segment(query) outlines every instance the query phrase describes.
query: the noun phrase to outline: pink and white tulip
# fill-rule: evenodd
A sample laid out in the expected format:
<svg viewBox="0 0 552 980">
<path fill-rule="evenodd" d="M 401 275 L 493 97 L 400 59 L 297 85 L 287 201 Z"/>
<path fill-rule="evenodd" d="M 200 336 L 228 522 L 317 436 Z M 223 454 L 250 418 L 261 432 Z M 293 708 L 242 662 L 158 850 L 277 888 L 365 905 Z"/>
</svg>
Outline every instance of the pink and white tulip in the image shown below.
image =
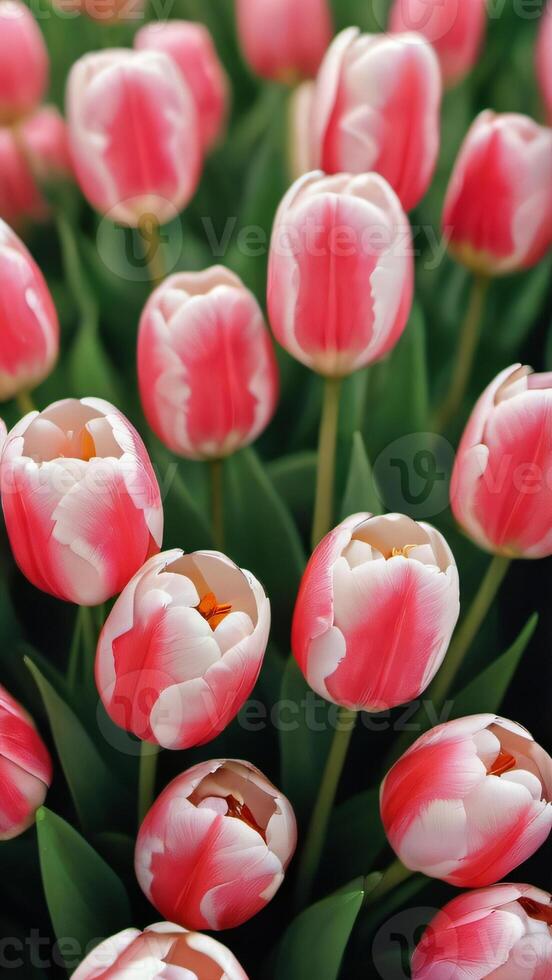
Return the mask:
<svg viewBox="0 0 552 980">
<path fill-rule="evenodd" d="M 20 392 L 32 389 L 47 377 L 53 367 L 58 355 L 59 345 L 59 325 L 56 311 L 45 280 L 29 252 L 18 237 L 6 223 L 0 221 L 0 401 L 8 400 Z"/>
<path fill-rule="evenodd" d="M 77 179 L 84 194 L 93 207 L 121 224 L 136 227 L 147 218 L 162 224 L 174 218 L 193 196 L 199 179 L 202 159 L 201 140 L 197 110 L 192 96 L 172 59 L 162 52 L 114 49 L 84 56 L 72 66 L 67 89 L 67 113 L 70 143 Z"/>
<path fill-rule="evenodd" d="M 443 536 L 429 525 L 416 522 L 405 516 L 394 514 L 378 517 L 358 513 L 344 521 L 321 541 L 311 557 L 301 583 L 293 618 L 292 650 L 309 685 L 327 700 L 352 709 L 378 712 L 414 699 L 425 690 L 441 665 L 459 614 L 459 580 L 454 558 Z"/>
<path fill-rule="evenodd" d="M 145 308 L 140 322 L 138 345 L 138 378 L 142 403 L 148 422 L 164 444 L 177 454 L 194 459 L 219 459 L 254 441 L 267 426 L 274 413 L 278 391 L 278 370 L 270 336 L 257 300 L 236 275 L 218 265 L 201 272 L 175 274 L 167 279 L 154 291 Z"/>
<path fill-rule="evenodd" d="M 381 816 L 389 842 L 406 867 L 463 888 L 485 886 L 497 882 L 534 854 L 547 838 L 552 828 L 552 760 L 522 726 L 490 714 L 461 718 L 439 726 L 418 739 L 390 770 L 381 787 Z"/>
<path fill-rule="evenodd" d="M 439 150 L 440 130 L 441 75 L 436 55 L 430 44 L 419 34 L 378 35 L 362 34 L 358 28 L 351 27 L 337 36 L 325 57 L 318 76 L 312 115 L 312 134 L 315 165 L 330 174 L 344 172 L 360 174 L 371 171 L 379 172 L 394 189 L 406 211 L 411 210 L 424 196 L 433 175 Z"/>
<path fill-rule="evenodd" d="M 236 12 L 239 37 L 244 56 L 254 71 L 262 77 L 283 82 L 294 82 L 301 78 L 314 77 L 334 32 L 328 0 L 262 0 L 236 0 Z"/>
<path fill-rule="evenodd" d="M 544 104 L 549 122 L 552 124 L 552 4 L 549 0 L 542 14 L 536 48 L 536 63 L 537 75 Z"/>
<path fill-rule="evenodd" d="M 152 806 L 141 826 L 136 845 L 135 868 L 139 883 L 147 897 L 162 915 L 190 929 L 220 930 L 239 926 L 264 908 L 279 888 L 295 849 L 297 836 L 295 816 L 288 800 L 251 764 L 241 761 L 215 760 L 194 766 L 171 782 Z"/>
<path fill-rule="evenodd" d="M 189 932 L 171 922 L 162 922 L 149 926 L 142 932 L 137 929 L 130 928 L 107 939 L 95 947 L 72 975 L 72 980 L 145 980 L 164 977 L 174 980 L 248 980 L 247 976 L 229 949 L 211 937 L 199 933 Z"/>
<path fill-rule="evenodd" d="M 52 0 L 53 6 L 64 14 L 82 14 L 101 24 L 109 24 L 143 21 L 146 4 L 146 0 Z"/>
<path fill-rule="evenodd" d="M 270 604 L 261 586 L 254 577 L 217 552 L 196 552 L 188 555 L 177 549 L 152 557 L 126 586 L 107 619 L 99 640 L 96 663 L 96 682 L 104 707 L 114 723 L 144 739 L 170 749 L 184 749 L 206 743 L 218 735 L 237 714 L 252 691 L 261 669 L 270 630 Z"/>
<path fill-rule="evenodd" d="M 48 54 L 43 36 L 35 19 L 27 6 L 17 0 L 0 0 L 0 124 L 11 124 L 33 110 L 40 102 L 43 97 L 48 84 L 49 64 Z"/>
<path fill-rule="evenodd" d="M 466 136 L 455 165 L 445 200 L 443 215 L 443 230 L 449 242 L 449 248 L 457 259 L 475 272 L 490 275 L 508 274 L 531 267 L 541 259 L 552 244 L 552 183 L 548 177 L 552 158 L 552 129 L 540 126 L 528 117 L 518 114 L 497 114 L 487 109 L 477 117 Z"/>
<path fill-rule="evenodd" d="M 4 517 L 13 554 L 21 570 L 35 586 L 61 599 L 84 605 L 97 605 L 119 593 L 147 558 L 158 551 L 162 543 L 163 517 L 159 487 L 145 448 L 138 434 L 124 416 L 109 403 L 95 398 L 60 400 L 41 412 L 32 412 L 23 418 L 9 434 L 3 450 L 0 472 Z"/>
<path fill-rule="evenodd" d="M 482 980 L 487 977 L 496 980 L 545 980 L 552 975 L 552 895 L 529 885 L 508 883 L 463 894 L 449 902 L 433 919 L 417 947 L 412 958 L 412 980 Z"/>
<path fill-rule="evenodd" d="M 534 374 L 528 366 L 514 365 L 498 375 L 481 396 L 473 411 L 459 446 L 452 477 L 450 495 L 454 515 L 467 534 L 485 550 L 514 558 L 541 558 L 552 555 L 552 529 L 550 519 L 552 504 L 552 433 L 549 420 L 552 409 L 552 373 Z"/>
<path fill-rule="evenodd" d="M 0 217 L 16 228 L 24 226 L 27 221 L 40 222 L 48 217 L 50 210 L 42 188 L 51 183 L 69 179 L 72 175 L 72 166 L 68 148 L 67 133 L 63 118 L 55 107 L 47 106 L 39 109 L 18 125 L 17 132 L 7 127 L 0 129 Z"/>
<path fill-rule="evenodd" d="M 219 140 L 226 120 L 229 98 L 229 82 L 214 45 L 212 37 L 205 25 L 186 21 L 171 20 L 164 22 L 153 22 L 140 29 L 135 37 L 134 45 L 137 50 L 150 50 L 164 52 L 173 60 L 193 96 L 197 109 L 203 147 L 207 152 Z"/>
<path fill-rule="evenodd" d="M 0 685 L 0 841 L 10 840 L 22 833 L 33 823 L 36 811 L 43 803 L 52 779 L 52 763 L 48 752 L 31 718 L 18 702 L 13 699 L 4 688 Z"/>
<path fill-rule="evenodd" d="M 343 377 L 380 359 L 394 347 L 405 328 L 411 309 L 413 286 L 413 254 L 410 226 L 397 197 L 385 180 L 377 174 L 325 176 L 317 172 L 308 174 L 296 182 L 284 197 L 276 216 L 270 249 L 268 291 L 269 317 L 276 340 L 296 359 L 321 374 L 332 377 Z"/>
<path fill-rule="evenodd" d="M 448 85 L 453 85 L 459 82 L 475 65 L 481 48 L 486 26 L 486 0 L 394 0 L 389 22 L 390 30 L 398 33 L 408 31 L 419 32 L 431 43 L 437 53 L 444 81 Z"/>
</svg>

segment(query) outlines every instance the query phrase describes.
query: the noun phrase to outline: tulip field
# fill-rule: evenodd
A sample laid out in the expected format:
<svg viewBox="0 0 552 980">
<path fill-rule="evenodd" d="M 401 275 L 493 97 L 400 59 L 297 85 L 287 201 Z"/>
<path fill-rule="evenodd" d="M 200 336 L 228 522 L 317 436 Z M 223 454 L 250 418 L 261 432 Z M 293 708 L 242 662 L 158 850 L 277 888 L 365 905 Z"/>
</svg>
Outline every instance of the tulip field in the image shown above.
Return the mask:
<svg viewBox="0 0 552 980">
<path fill-rule="evenodd" d="M 23 980 L 552 980 L 552 0 L 0 0 L 0 976 Z"/>
</svg>

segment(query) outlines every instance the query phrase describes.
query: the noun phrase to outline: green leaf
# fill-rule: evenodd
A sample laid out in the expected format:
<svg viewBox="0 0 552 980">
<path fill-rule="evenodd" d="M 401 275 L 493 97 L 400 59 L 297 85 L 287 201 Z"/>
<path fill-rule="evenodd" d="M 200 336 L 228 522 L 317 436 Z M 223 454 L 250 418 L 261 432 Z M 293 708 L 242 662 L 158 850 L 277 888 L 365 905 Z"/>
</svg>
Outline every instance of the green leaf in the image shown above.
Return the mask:
<svg viewBox="0 0 552 980">
<path fill-rule="evenodd" d="M 102 398 L 124 410 L 125 400 L 120 384 L 114 372 L 113 367 L 105 351 L 98 330 L 84 323 L 79 327 L 77 335 L 67 359 L 67 368 L 72 390 L 76 397 L 83 397 L 92 396 Z"/>
<path fill-rule="evenodd" d="M 331 818 L 322 866 L 322 871 L 326 868 L 331 870 L 333 880 L 347 881 L 360 872 L 367 874 L 385 845 L 386 839 L 379 813 L 379 789 L 373 788 L 353 796 L 335 808 Z"/>
<path fill-rule="evenodd" d="M 378 489 L 366 451 L 363 438 L 361 432 L 355 432 L 353 436 L 353 442 L 349 469 L 346 487 L 341 509 L 341 519 L 362 511 L 367 511 L 373 514 L 382 514 L 382 504 Z"/>
<path fill-rule="evenodd" d="M 200 505 L 188 486 L 179 469 L 179 464 L 171 454 L 158 443 L 152 441 L 149 448 L 151 457 L 154 463 L 163 498 L 165 524 L 164 529 L 164 549 L 179 547 L 187 551 L 209 549 L 214 545 L 211 530 Z"/>
<path fill-rule="evenodd" d="M 81 825 L 86 832 L 111 828 L 112 821 L 120 822 L 123 816 L 123 809 L 129 807 L 124 788 L 111 774 L 90 737 L 73 711 L 44 676 L 39 667 L 27 656 L 25 662 L 29 668 L 41 693 L 48 716 L 57 751 Z"/>
<path fill-rule="evenodd" d="M 70 937 L 80 949 L 79 959 L 83 958 L 92 946 L 132 924 L 129 902 L 122 883 L 109 866 L 85 840 L 67 822 L 43 806 L 37 813 L 37 828 L 41 873 L 48 907 L 56 937 L 60 940 Z"/>
<path fill-rule="evenodd" d="M 277 459 L 267 465 L 267 471 L 277 492 L 289 509 L 298 524 L 308 526 L 312 520 L 312 512 L 314 504 L 317 461 L 317 453 L 313 451 L 304 451 Z"/>
<path fill-rule="evenodd" d="M 337 980 L 344 954 L 364 898 L 364 890 L 355 883 L 355 887 L 337 893 L 308 908 L 293 921 L 282 939 L 276 963 L 275 980 Z"/>
<path fill-rule="evenodd" d="M 529 620 L 512 646 L 464 688 L 462 692 L 455 697 L 452 716 L 456 718 L 483 712 L 493 712 L 498 711 L 511 683 L 525 651 L 534 634 L 540 617 L 535 613 Z"/>
<path fill-rule="evenodd" d="M 324 770 L 333 734 L 328 718 L 331 706 L 317 695 L 307 684 L 295 659 L 290 656 L 284 674 L 280 699 L 282 711 L 279 726 L 282 771 L 281 780 L 284 792 L 290 799 L 300 822 L 307 819 L 314 803 Z"/>
</svg>

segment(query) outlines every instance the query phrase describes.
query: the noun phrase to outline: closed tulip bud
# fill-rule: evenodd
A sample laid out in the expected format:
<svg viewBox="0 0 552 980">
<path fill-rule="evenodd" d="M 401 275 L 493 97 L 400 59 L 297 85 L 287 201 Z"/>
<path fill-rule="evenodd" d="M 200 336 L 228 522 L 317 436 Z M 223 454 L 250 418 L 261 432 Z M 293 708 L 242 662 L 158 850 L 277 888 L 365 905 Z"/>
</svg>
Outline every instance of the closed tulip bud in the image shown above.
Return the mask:
<svg viewBox="0 0 552 980">
<path fill-rule="evenodd" d="M 3 451 L 0 471 L 4 517 L 13 554 L 21 570 L 35 586 L 61 599 L 85 605 L 97 605 L 119 593 L 146 559 L 158 551 L 162 541 L 163 519 L 159 488 L 145 448 L 138 434 L 123 415 L 109 403 L 94 398 L 60 400 L 39 413 L 33 412 L 24 417 L 9 434 Z"/>
<path fill-rule="evenodd" d="M 317 372 L 329 377 L 343 377 L 380 359 L 395 346 L 405 327 L 411 310 L 413 283 L 413 252 L 409 223 L 394 192 L 383 178 L 376 174 L 326 176 L 312 172 L 296 182 L 285 196 L 276 216 L 269 258 L 268 303 L 270 320 L 276 339 L 292 356 Z"/>
<path fill-rule="evenodd" d="M 10 840 L 22 833 L 33 823 L 36 811 L 43 803 L 52 779 L 52 764 L 49 754 L 30 717 L 20 704 L 13 699 L 4 688 L 0 685 L 0 841 Z"/>
<path fill-rule="evenodd" d="M 278 390 L 278 371 L 270 337 L 257 301 L 237 276 L 221 266 L 200 272 L 175 274 L 164 281 L 150 297 L 140 321 L 138 345 L 138 378 L 143 407 L 150 425 L 165 445 L 178 454 L 193 459 L 216 459 L 224 457 L 256 439 L 269 423 L 275 410 Z"/>
<path fill-rule="evenodd" d="M 174 62 L 193 96 L 197 108 L 203 148 L 208 151 L 219 139 L 226 119 L 229 97 L 229 82 L 219 59 L 210 33 L 204 25 L 185 21 L 170 20 L 163 23 L 150 23 L 137 32 L 134 43 L 136 49 L 165 52 Z"/>
<path fill-rule="evenodd" d="M 441 75 L 436 55 L 430 44 L 420 34 L 380 35 L 361 34 L 358 28 L 349 28 L 337 36 L 325 57 L 318 76 L 312 115 L 313 149 L 316 165 L 328 174 L 344 172 L 360 174 L 370 171 L 379 172 L 392 186 L 406 211 L 411 210 L 425 194 L 433 174 L 439 150 L 440 130 Z"/>
<path fill-rule="evenodd" d="M 152 980 L 163 977 L 179 980 L 248 980 L 247 976 L 229 949 L 211 937 L 188 931 L 170 922 L 162 922 L 149 926 L 142 933 L 137 929 L 130 928 L 104 941 L 93 949 L 72 975 L 72 980 L 125 980 Z"/>
<path fill-rule="evenodd" d="M 16 228 L 23 228 L 28 221 L 39 222 L 49 217 L 50 209 L 42 189 L 53 183 L 69 179 L 73 173 L 68 147 L 66 127 L 63 118 L 55 107 L 48 106 L 38 110 L 18 125 L 17 130 L 7 127 L 0 130 L 0 170 L 2 177 L 0 184 L 0 216 Z"/>
<path fill-rule="evenodd" d="M 461 977 L 472 980 L 544 980 L 552 975 L 552 895 L 528 885 L 507 883 L 463 894 L 449 902 L 434 918 L 415 950 L 412 961 L 412 980 L 457 980 Z"/>
<path fill-rule="evenodd" d="M 518 114 L 497 114 L 487 109 L 477 117 L 466 136 L 454 168 L 444 204 L 443 229 L 454 257 L 474 271 L 488 275 L 507 274 L 531 267 L 543 257 L 552 242 L 552 184 L 549 178 L 550 162 L 552 158 L 552 130 L 539 125 L 529 118 Z"/>
<path fill-rule="evenodd" d="M 309 685 L 324 698 L 347 708 L 377 712 L 405 703 L 419 696 L 429 684 L 443 661 L 459 612 L 459 584 L 456 564 L 445 539 L 432 527 L 395 513 L 380 517 L 358 514 L 345 520 L 322 540 L 311 557 L 301 583 L 293 618 L 292 650 Z"/>
<path fill-rule="evenodd" d="M 552 760 L 525 729 L 512 722 L 487 714 L 458 719 L 441 725 L 420 737 L 392 768 L 383 782 L 381 792 L 381 816 L 389 842 L 406 867 L 463 888 L 489 885 L 501 879 L 526 860 L 545 842 L 552 828 Z"/>
<path fill-rule="evenodd" d="M 253 70 L 262 77 L 283 82 L 294 82 L 301 78 L 314 77 L 334 32 L 328 0 L 269 0 L 236 0 L 236 10 L 238 31 L 243 54 Z"/>
<path fill-rule="evenodd" d="M 48 83 L 49 61 L 44 39 L 36 21 L 26 5 L 15 0 L 0 0 L 0 124 L 12 123 L 34 109 L 42 99 Z"/>
<path fill-rule="evenodd" d="M 67 109 L 70 143 L 77 179 L 84 194 L 93 207 L 121 224 L 136 227 L 149 218 L 161 224 L 173 219 L 192 197 L 199 179 L 202 155 L 197 110 L 191 94 L 173 61 L 163 52 L 114 49 L 86 55 L 74 64 L 69 76 L 67 92 Z"/>
<path fill-rule="evenodd" d="M 552 124 L 552 4 L 549 0 L 542 14 L 536 48 L 536 61 L 537 75 L 548 119 Z"/>
<path fill-rule="evenodd" d="M 529 367 L 514 365 L 498 375 L 485 391 L 477 403 L 462 438 L 457 455 L 451 483 L 451 504 L 455 517 L 466 532 L 481 548 L 512 558 L 541 558 L 552 555 L 552 531 L 550 519 L 552 504 L 552 436 L 549 419 L 552 408 L 552 374 L 534 374 Z"/>
<path fill-rule="evenodd" d="M 481 48 L 486 25 L 486 0 L 395 0 L 390 15 L 390 31 L 395 32 L 413 31 L 422 34 L 433 46 L 437 54 L 445 84 L 452 85 L 458 83 L 474 66 Z"/>
<path fill-rule="evenodd" d="M 58 356 L 59 340 L 59 325 L 56 311 L 46 283 L 37 265 L 19 238 L 4 222 L 0 220 L 0 401 L 8 400 L 21 392 L 34 388 L 49 375 Z"/>
<path fill-rule="evenodd" d="M 238 927 L 265 907 L 279 888 L 295 849 L 297 836 L 295 816 L 288 800 L 252 765 L 244 761 L 217 760 L 196 765 L 172 781 L 158 798 L 146 816 L 138 834 L 135 856 L 135 869 L 139 883 L 148 898 L 161 914 L 188 928 L 216 930 Z"/>
<path fill-rule="evenodd" d="M 141 738 L 171 749 L 184 749 L 206 743 L 220 733 L 236 715 L 252 691 L 261 668 L 270 630 L 270 605 L 261 586 L 254 577 L 217 552 L 196 552 L 190 555 L 174 549 L 151 558 L 127 585 L 107 619 L 99 641 L 96 662 L 96 683 L 105 708 L 114 723 Z"/>
</svg>

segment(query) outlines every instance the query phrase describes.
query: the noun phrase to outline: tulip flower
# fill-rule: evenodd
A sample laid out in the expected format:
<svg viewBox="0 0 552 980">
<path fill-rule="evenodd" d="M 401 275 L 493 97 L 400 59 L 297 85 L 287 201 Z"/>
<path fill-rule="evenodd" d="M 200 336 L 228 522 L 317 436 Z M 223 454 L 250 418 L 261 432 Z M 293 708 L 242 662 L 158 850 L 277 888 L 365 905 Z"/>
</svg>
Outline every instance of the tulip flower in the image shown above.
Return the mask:
<svg viewBox="0 0 552 980">
<path fill-rule="evenodd" d="M 389 27 L 392 32 L 412 31 L 421 33 L 432 45 L 437 53 L 444 81 L 449 85 L 457 84 L 473 68 L 480 51 L 486 27 L 486 0 L 395 0 L 391 10 Z"/>
<path fill-rule="evenodd" d="M 85 15 L 96 22 L 110 25 L 114 24 L 140 21 L 144 20 L 144 12 L 146 4 L 145 0 L 52 0 L 53 6 L 64 14 L 80 13 Z"/>
<path fill-rule="evenodd" d="M 216 50 L 210 33 L 204 25 L 185 21 L 172 20 L 161 23 L 153 22 L 140 29 L 135 37 L 134 45 L 137 50 L 150 50 L 164 52 L 173 60 L 194 98 L 196 105 L 203 148 L 207 151 L 217 142 L 223 129 L 228 109 L 229 93 L 229 82 Z"/>
<path fill-rule="evenodd" d="M 260 308 L 254 296 L 232 272 L 219 266 L 200 272 L 175 274 L 164 281 L 150 297 L 140 321 L 138 348 L 138 378 L 143 407 L 149 423 L 164 444 L 179 455 L 194 459 L 220 459 L 253 441 L 266 428 L 274 413 L 278 390 L 278 372 L 269 334 Z"/>
<path fill-rule="evenodd" d="M 552 123 L 552 3 L 548 0 L 541 19 L 536 49 L 536 61 L 537 75 L 549 122 Z"/>
<path fill-rule="evenodd" d="M 72 980 L 98 980 L 102 978 L 116 980 L 128 977 L 134 980 L 151 980 L 163 977 L 179 980 L 248 980 L 247 976 L 229 949 L 211 937 L 199 933 L 189 932 L 169 921 L 148 926 L 142 933 L 138 929 L 130 928 L 105 940 L 93 949 L 72 975 Z"/>
<path fill-rule="evenodd" d="M 67 89 L 67 112 L 70 142 L 77 179 L 85 196 L 95 208 L 121 224 L 137 227 L 150 218 L 161 224 L 173 218 L 191 199 L 198 183 L 202 153 L 197 110 L 193 98 L 172 59 L 162 52 L 115 49 L 83 56 L 72 66 Z"/>
<path fill-rule="evenodd" d="M 508 557 L 540 558 L 552 555 L 552 530 L 549 517 L 552 504 L 552 486 L 549 481 L 552 470 L 552 438 L 549 421 L 552 404 L 552 374 L 534 374 L 529 367 L 514 365 L 498 375 L 477 402 L 460 443 L 451 483 L 451 504 L 455 517 L 471 538 L 485 550 Z"/>
<path fill-rule="evenodd" d="M 376 170 L 391 184 L 406 211 L 411 210 L 423 197 L 432 178 L 439 150 L 440 108 L 442 85 L 438 61 L 432 46 L 419 34 L 378 35 L 362 35 L 358 28 L 351 27 L 337 36 L 326 55 L 318 75 L 311 122 L 315 165 L 330 174 L 345 172 L 360 174 Z"/>
<path fill-rule="evenodd" d="M 196 765 L 172 781 L 153 804 L 140 828 L 136 846 L 135 869 L 139 883 L 148 899 L 165 916 L 187 928 L 217 930 L 235 927 L 245 922 L 266 906 L 281 885 L 296 845 L 296 822 L 290 802 L 251 764 L 239 761 L 217 760 Z"/>
<path fill-rule="evenodd" d="M 543 980 L 552 975 L 552 895 L 528 885 L 507 883 L 463 894 L 449 902 L 434 918 L 415 950 L 412 961 L 412 980 L 457 980 L 461 977 L 472 980 L 482 980 L 493 977 L 497 980 Z"/>
<path fill-rule="evenodd" d="M 385 180 L 377 174 L 324 176 L 320 173 L 310 173 L 295 183 L 284 198 L 277 213 L 271 242 L 268 289 L 268 306 L 271 325 L 278 342 L 295 358 L 326 377 L 343 377 L 380 359 L 394 347 L 404 330 L 411 308 L 413 284 L 413 255 L 409 223 L 395 194 Z"/>
<path fill-rule="evenodd" d="M 49 216 L 49 206 L 42 189 L 52 183 L 69 179 L 73 173 L 68 147 L 66 127 L 63 118 L 54 106 L 46 106 L 38 110 L 19 124 L 16 130 L 6 127 L 0 129 L 0 170 L 2 177 L 0 184 L 0 216 L 15 227 L 24 226 L 27 221 L 40 222 Z"/>
<path fill-rule="evenodd" d="M 0 471 L 4 517 L 13 554 L 21 570 L 35 586 L 61 599 L 87 606 L 99 604 L 119 593 L 145 560 L 159 550 L 162 541 L 163 515 L 158 484 L 145 448 L 138 434 L 123 415 L 109 403 L 95 398 L 60 400 L 41 412 L 31 412 L 20 421 L 10 433 L 4 446 Z"/>
<path fill-rule="evenodd" d="M 236 12 L 239 37 L 243 53 L 254 72 L 265 78 L 283 82 L 294 82 L 301 78 L 314 77 L 333 34 L 332 19 L 328 0 L 269 0 L 236 0 Z"/>
<path fill-rule="evenodd" d="M 210 741 L 230 723 L 251 693 L 262 665 L 270 628 L 270 605 L 261 586 L 254 577 L 217 552 L 196 552 L 188 555 L 177 549 L 152 557 L 126 586 L 105 623 L 98 646 L 96 665 L 96 684 L 106 710 L 113 722 L 140 737 L 170 749 L 185 749 Z"/>
<path fill-rule="evenodd" d="M 0 0 L 0 124 L 11 124 L 31 111 L 40 103 L 48 83 L 49 64 L 48 55 L 44 39 L 36 21 L 27 6 L 17 0 Z"/>
<path fill-rule="evenodd" d="M 293 618 L 292 650 L 309 685 L 324 698 L 350 709 L 378 712 L 414 699 L 424 691 L 442 663 L 459 613 L 459 580 L 454 558 L 444 538 L 432 527 L 396 513 L 374 518 L 367 514 L 355 514 L 344 521 L 324 538 L 313 553 L 302 580 Z"/>
<path fill-rule="evenodd" d="M 519 114 L 498 114 L 488 109 L 479 115 L 472 125 L 461 148 L 451 179 L 444 204 L 443 229 L 449 240 L 449 248 L 456 259 L 477 273 L 487 275 L 502 275 L 529 268 L 541 259 L 552 243 L 552 184 L 549 179 L 550 161 L 552 157 L 552 130 L 539 125 L 529 118 Z"/>
<path fill-rule="evenodd" d="M 7 224 L 0 220 L 0 400 L 4 401 L 35 387 L 48 376 L 58 356 L 59 340 L 59 328 L 57 314 L 46 283 L 38 267 L 24 245 Z"/>
<path fill-rule="evenodd" d="M 14 700 L 4 688 L 0 685 L 0 841 L 10 840 L 22 833 L 33 823 L 36 811 L 43 803 L 52 779 L 52 763 L 48 752 L 31 718 L 18 702 Z"/>
<path fill-rule="evenodd" d="M 418 739 L 390 770 L 381 788 L 381 816 L 390 844 L 406 867 L 463 888 L 485 886 L 500 880 L 537 851 L 552 830 L 552 760 L 525 729 L 514 723 L 489 714 L 461 718 L 439 726 Z"/>
</svg>

